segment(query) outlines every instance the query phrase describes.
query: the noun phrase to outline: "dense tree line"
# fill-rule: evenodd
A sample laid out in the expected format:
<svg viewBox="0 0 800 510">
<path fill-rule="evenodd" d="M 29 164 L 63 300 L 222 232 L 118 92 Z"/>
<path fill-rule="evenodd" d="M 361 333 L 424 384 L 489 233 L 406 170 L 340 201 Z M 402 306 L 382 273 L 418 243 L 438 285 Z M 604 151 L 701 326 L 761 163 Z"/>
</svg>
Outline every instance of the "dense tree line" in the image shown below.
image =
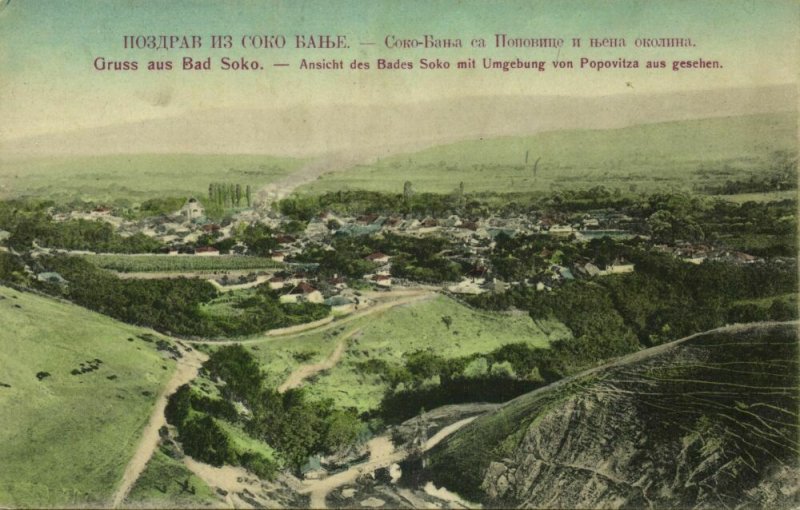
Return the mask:
<svg viewBox="0 0 800 510">
<path fill-rule="evenodd" d="M 39 282 L 35 282 L 42 290 L 60 295 L 82 306 L 132 324 L 151 327 L 167 334 L 210 337 L 221 336 L 232 337 L 259 333 L 269 329 L 289 326 L 322 318 L 328 315 L 330 309 L 326 305 L 309 303 L 295 304 L 279 304 L 278 295 L 266 288 L 261 289 L 251 298 L 237 304 L 242 313 L 227 315 L 210 315 L 203 312 L 201 306 L 217 296 L 217 290 L 205 280 L 190 278 L 156 279 L 120 279 L 112 273 L 99 269 L 80 257 L 48 256 L 38 258 L 35 262 L 39 269 L 58 273 L 69 282 L 65 286 Z"/>
</svg>

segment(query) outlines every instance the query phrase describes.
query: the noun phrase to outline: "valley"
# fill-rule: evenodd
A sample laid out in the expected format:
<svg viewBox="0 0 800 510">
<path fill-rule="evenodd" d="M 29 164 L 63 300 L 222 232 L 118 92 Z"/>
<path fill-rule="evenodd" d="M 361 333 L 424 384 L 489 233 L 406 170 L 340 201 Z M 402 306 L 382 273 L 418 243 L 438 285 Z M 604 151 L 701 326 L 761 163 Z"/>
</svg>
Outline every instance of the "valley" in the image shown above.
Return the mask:
<svg viewBox="0 0 800 510">
<path fill-rule="evenodd" d="M 0 506 L 395 508 L 530 507 L 729 507 L 788 508 L 797 497 L 797 256 L 795 113 L 766 113 L 640 124 L 620 128 L 543 131 L 526 136 L 467 139 L 389 155 L 369 149 L 305 158 L 252 155 L 153 154 L 20 158 L 0 169 L 0 342 L 7 361 L 0 375 L 0 456 L 10 469 L 0 472 Z"/>
</svg>

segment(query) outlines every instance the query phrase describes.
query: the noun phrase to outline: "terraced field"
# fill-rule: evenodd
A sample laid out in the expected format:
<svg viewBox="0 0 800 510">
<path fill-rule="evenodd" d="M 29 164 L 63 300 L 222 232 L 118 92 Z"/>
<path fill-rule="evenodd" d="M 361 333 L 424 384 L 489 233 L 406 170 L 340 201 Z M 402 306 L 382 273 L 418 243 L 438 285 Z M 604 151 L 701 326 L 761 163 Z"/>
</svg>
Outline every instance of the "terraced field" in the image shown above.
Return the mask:
<svg viewBox="0 0 800 510">
<path fill-rule="evenodd" d="M 264 257 L 236 256 L 227 256 L 165 255 L 132 255 L 110 254 L 97 254 L 93 255 L 81 255 L 91 263 L 102 268 L 123 273 L 145 273 L 149 272 L 170 273 L 206 271 L 234 271 L 282 268 L 283 264 Z"/>
</svg>

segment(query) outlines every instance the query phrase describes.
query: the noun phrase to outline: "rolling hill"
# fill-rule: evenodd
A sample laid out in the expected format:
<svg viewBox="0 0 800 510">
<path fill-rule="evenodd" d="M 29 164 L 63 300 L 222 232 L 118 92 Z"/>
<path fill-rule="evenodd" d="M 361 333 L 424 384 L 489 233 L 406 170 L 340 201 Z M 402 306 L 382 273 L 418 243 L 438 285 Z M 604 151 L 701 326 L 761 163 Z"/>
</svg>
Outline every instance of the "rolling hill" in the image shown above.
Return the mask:
<svg viewBox="0 0 800 510">
<path fill-rule="evenodd" d="M 78 199 L 108 202 L 119 200 L 134 202 L 157 197 L 188 196 L 206 197 L 210 183 L 215 182 L 250 185 L 255 191 L 266 184 L 287 176 L 302 165 L 303 160 L 265 156 L 237 155 L 152 154 L 74 156 L 7 157 L 0 160 L 0 199 L 30 196 L 40 199 L 63 201 Z"/>
<path fill-rule="evenodd" d="M 431 298 L 408 303 L 371 315 L 360 317 L 329 330 L 302 334 L 279 341 L 262 342 L 252 354 L 261 360 L 273 384 L 277 387 L 294 370 L 305 363 L 318 363 L 330 357 L 338 343 L 346 340 L 346 346 L 339 361 L 316 377 L 307 388 L 312 398 L 331 398 L 342 408 L 353 407 L 363 412 L 376 409 L 389 385 L 381 376 L 364 371 L 364 365 L 370 362 L 402 367 L 406 355 L 419 351 L 430 352 L 448 359 L 488 352 L 510 343 L 522 343 L 538 347 L 547 347 L 552 340 L 570 338 L 570 333 L 563 324 L 553 321 L 534 322 L 527 314 L 507 315 L 471 309 L 448 297 L 432 296 Z M 446 327 L 442 317 L 449 317 L 453 324 Z"/>
<path fill-rule="evenodd" d="M 796 323 L 768 323 L 728 327 L 650 349 L 522 396 L 460 430 L 428 454 L 425 475 L 435 483 L 492 507 L 565 508 L 784 508 L 796 505 L 800 489 L 798 485 L 798 331 Z"/>
<path fill-rule="evenodd" d="M 411 181 L 415 191 L 447 193 L 457 188 L 462 181 L 467 192 L 514 192 L 546 191 L 556 188 L 576 188 L 603 185 L 609 188 L 618 187 L 624 191 L 674 187 L 690 189 L 692 185 L 719 184 L 730 179 L 739 179 L 769 169 L 775 151 L 795 151 L 798 116 L 794 113 L 769 114 L 723 117 L 645 124 L 615 129 L 586 129 L 553 131 L 518 137 L 482 138 L 433 147 L 422 151 L 384 158 L 374 163 L 324 175 L 299 190 L 315 193 L 345 189 L 361 189 L 400 193 L 405 181 Z"/>
<path fill-rule="evenodd" d="M 0 286 L 0 350 L 3 354 L 0 375 L 0 506 L 14 507 L 87 506 L 103 505 L 116 487 L 145 427 L 159 393 L 175 368 L 175 362 L 158 349 L 159 336 L 146 329 L 126 325 L 76 306 Z"/>
</svg>

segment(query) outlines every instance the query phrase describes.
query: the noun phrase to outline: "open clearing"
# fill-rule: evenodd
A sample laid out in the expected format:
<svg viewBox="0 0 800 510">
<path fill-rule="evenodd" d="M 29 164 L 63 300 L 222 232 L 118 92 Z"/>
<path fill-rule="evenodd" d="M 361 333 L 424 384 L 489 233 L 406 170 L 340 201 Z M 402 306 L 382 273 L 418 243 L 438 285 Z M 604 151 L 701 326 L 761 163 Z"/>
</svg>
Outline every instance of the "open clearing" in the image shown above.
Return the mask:
<svg viewBox="0 0 800 510">
<path fill-rule="evenodd" d="M 4 353 L 0 373 L 0 455 L 0 506 L 80 506 L 105 504 L 119 481 L 140 440 L 161 389 L 173 373 L 175 362 L 164 357 L 153 342 L 144 341 L 137 335 L 152 334 L 154 338 L 163 338 L 149 330 L 126 325 L 73 305 L 0 286 L 0 352 Z M 80 372 L 82 365 L 86 371 L 73 375 L 72 370 Z"/>
<path fill-rule="evenodd" d="M 254 355 L 262 361 L 271 383 L 277 387 L 286 382 L 289 375 L 303 365 L 322 363 L 331 357 L 343 339 L 358 330 L 358 334 L 347 340 L 347 346 L 338 362 L 327 369 L 306 380 L 310 395 L 319 398 L 332 398 L 339 407 L 354 407 L 361 411 L 376 408 L 387 386 L 376 376 L 363 373 L 357 363 L 371 359 L 381 359 L 390 363 L 402 363 L 404 354 L 426 349 L 445 357 L 457 357 L 490 351 L 505 344 L 523 342 L 536 346 L 545 347 L 553 340 L 571 336 L 565 326 L 555 322 L 542 325 L 547 331 L 535 324 L 527 314 L 498 314 L 470 309 L 447 297 L 432 294 L 428 299 L 414 301 L 380 309 L 368 315 L 335 322 L 320 330 L 290 337 L 275 338 L 271 341 L 247 344 Z M 453 321 L 449 329 L 441 319 L 448 315 Z"/>
<path fill-rule="evenodd" d="M 405 181 L 411 181 L 416 191 L 445 193 L 453 191 L 463 180 L 466 192 L 517 192 L 550 191 L 552 187 L 577 188 L 601 185 L 626 191 L 635 185 L 639 191 L 674 187 L 688 189 L 693 185 L 718 185 L 729 179 L 738 179 L 761 173 L 767 168 L 773 151 L 792 150 L 796 147 L 796 116 L 793 112 L 660 123 L 618 129 L 551 131 L 530 136 L 472 140 L 434 147 L 418 152 L 389 157 L 368 165 L 354 166 L 344 171 L 329 173 L 297 190 L 317 193 L 350 189 L 360 189 L 401 193 Z"/>
</svg>

